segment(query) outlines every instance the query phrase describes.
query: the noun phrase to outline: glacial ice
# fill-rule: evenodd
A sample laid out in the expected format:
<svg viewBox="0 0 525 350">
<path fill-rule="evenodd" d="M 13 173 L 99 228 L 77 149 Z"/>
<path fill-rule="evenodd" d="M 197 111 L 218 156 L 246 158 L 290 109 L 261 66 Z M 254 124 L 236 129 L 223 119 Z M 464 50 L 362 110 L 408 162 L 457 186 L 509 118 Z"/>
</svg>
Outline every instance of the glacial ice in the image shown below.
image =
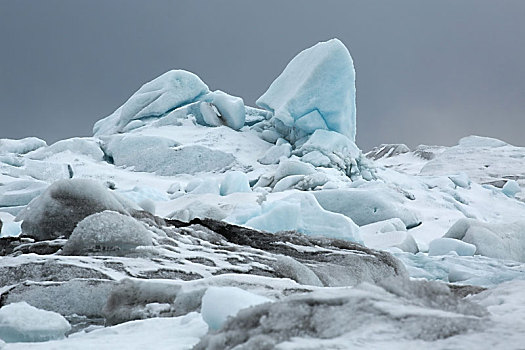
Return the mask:
<svg viewBox="0 0 525 350">
<path fill-rule="evenodd" d="M 129 167 L 134 171 L 147 172 L 155 173 L 162 176 L 170 176 L 180 174 L 192 174 L 209 171 L 220 170 L 230 165 L 235 160 L 234 155 L 199 145 L 194 145 L 180 146 L 176 141 L 163 137 L 129 134 L 124 135 L 116 135 L 109 138 L 105 146 L 105 151 L 108 157 L 112 158 L 115 165 Z"/>
<path fill-rule="evenodd" d="M 208 93 L 208 94 L 202 97 L 202 100 L 209 103 L 202 103 L 200 106 L 200 110 L 206 123 L 211 126 L 218 126 L 225 125 L 235 130 L 239 130 L 244 126 L 246 115 L 244 103 L 242 98 L 229 95 L 219 90 Z"/>
<path fill-rule="evenodd" d="M 332 212 L 340 213 L 352 219 L 357 225 L 361 226 L 384 220 L 395 218 L 401 219 L 407 228 L 416 226 L 421 222 L 417 214 L 404 206 L 406 200 L 400 195 L 385 187 L 378 187 L 376 188 L 357 188 L 333 190 L 326 190 L 315 192 L 314 194 L 321 207 Z"/>
<path fill-rule="evenodd" d="M 145 84 L 137 91 L 118 109 L 111 115 L 97 122 L 94 127 L 94 132 L 95 136 L 107 135 L 122 131 L 124 127 L 132 121 L 146 118 L 159 117 L 176 108 L 195 101 L 200 97 L 209 92 L 208 88 L 199 77 L 192 73 L 182 70 L 171 70 Z"/>
<path fill-rule="evenodd" d="M 236 287 L 209 287 L 204 294 L 202 301 L 201 311 L 203 319 L 208 325 L 211 330 L 219 330 L 230 316 L 234 316 L 242 309 L 272 301 L 268 298 L 264 297 L 246 291 Z"/>
<path fill-rule="evenodd" d="M 353 60 L 343 43 L 336 39 L 321 43 L 303 51 L 291 60 L 285 69 L 275 80 L 264 94 L 256 101 L 257 105 L 273 112 L 275 119 L 281 122 L 287 127 L 301 132 L 307 135 L 319 129 L 326 129 L 335 131 L 344 135 L 354 142 L 356 131 L 355 78 Z"/>
<path fill-rule="evenodd" d="M 264 165 L 277 164 L 281 158 L 290 158 L 292 150 L 292 146 L 288 143 L 284 143 L 280 145 L 275 145 L 269 148 L 262 157 L 258 159 L 258 162 Z"/>
<path fill-rule="evenodd" d="M 223 196 L 238 192 L 252 192 L 250 187 L 248 178 L 245 173 L 238 171 L 229 171 L 226 175 L 221 183 L 220 188 L 220 195 Z"/>
<path fill-rule="evenodd" d="M 513 180 L 510 180 L 506 182 L 502 189 L 502 192 L 509 197 L 515 197 L 516 194 L 521 192 L 521 189 L 517 181 Z"/>
<path fill-rule="evenodd" d="M 475 254 L 476 250 L 476 246 L 472 244 L 467 243 L 457 239 L 449 238 L 439 238 L 434 240 L 429 243 L 429 249 L 428 253 L 430 256 L 443 255 L 451 253 L 449 252 L 454 252 L 461 256 L 471 256 Z"/>
<path fill-rule="evenodd" d="M 48 186 L 48 184 L 42 181 L 23 179 L 11 182 L 0 186 L 0 207 L 14 207 L 25 206 L 33 199 L 42 193 Z"/>
<path fill-rule="evenodd" d="M 43 140 L 39 139 L 35 137 L 29 137 L 21 139 L 0 139 L 0 154 L 10 153 L 17 154 L 25 154 L 29 152 L 33 151 L 39 148 L 47 146 L 47 143 Z"/>
<path fill-rule="evenodd" d="M 443 237 L 456 239 L 470 244 L 476 247 L 476 254 L 482 255 L 499 259 L 511 259 L 516 261 L 525 262 L 525 220 L 517 221 L 510 223 L 486 223 L 473 219 L 468 219 L 464 218 L 457 221 L 446 233 Z"/>
<path fill-rule="evenodd" d="M 147 246 L 152 245 L 152 234 L 142 224 L 131 217 L 112 211 L 106 211 L 94 214 L 85 218 L 77 224 L 63 249 L 63 254 L 68 255 L 90 255 L 88 254 L 124 255 L 131 253 L 139 246 Z"/>
<path fill-rule="evenodd" d="M 95 140 L 88 138 L 73 138 L 59 141 L 47 147 L 42 147 L 27 154 L 28 158 L 36 160 L 43 160 L 53 155 L 68 151 L 76 155 L 82 155 L 90 157 L 94 160 L 99 161 L 103 160 L 104 154 L 99 145 Z"/>
<path fill-rule="evenodd" d="M 8 343 L 23 342 L 40 342 L 64 338 L 65 333 L 71 329 L 69 322 L 62 316 L 54 312 L 42 310 L 36 308 L 24 302 L 20 302 L 3 306 L 0 310 L 0 339 Z"/>
<path fill-rule="evenodd" d="M 305 192 L 296 192 L 284 198 L 262 204 L 260 213 L 253 213 L 253 217 L 245 222 L 238 223 L 260 230 L 274 232 L 293 230 L 312 236 L 325 237 L 343 239 L 355 242 L 361 242 L 358 228 L 351 219 L 340 214 L 327 211 L 320 206 L 313 194 Z"/>
</svg>

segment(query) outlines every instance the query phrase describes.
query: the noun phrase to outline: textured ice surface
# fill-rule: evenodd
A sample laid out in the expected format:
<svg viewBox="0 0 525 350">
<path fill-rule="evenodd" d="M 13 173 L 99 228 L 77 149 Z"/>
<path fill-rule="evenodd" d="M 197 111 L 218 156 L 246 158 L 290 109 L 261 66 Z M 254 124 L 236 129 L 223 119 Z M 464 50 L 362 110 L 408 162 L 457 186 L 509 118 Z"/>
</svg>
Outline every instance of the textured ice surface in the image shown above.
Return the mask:
<svg viewBox="0 0 525 350">
<path fill-rule="evenodd" d="M 333 39 L 326 42 L 321 42 L 312 47 L 301 52 L 292 60 L 261 97 L 255 102 L 260 106 L 273 112 L 275 118 L 286 126 L 300 130 L 305 134 L 310 134 L 319 129 L 333 130 L 346 136 L 351 140 L 355 140 L 356 126 L 355 85 L 355 73 L 352 59 L 346 47 L 338 39 Z"/>
<path fill-rule="evenodd" d="M 230 316 L 234 316 L 242 309 L 271 301 L 270 299 L 248 292 L 236 287 L 209 287 L 204 294 L 202 300 L 201 312 L 204 320 L 208 325 L 211 330 L 219 330 Z"/>
<path fill-rule="evenodd" d="M 228 153 L 223 152 L 198 145 L 179 146 L 177 142 L 167 138 L 161 137 L 138 135 L 131 134 L 122 136 L 113 136 L 106 145 L 106 154 L 113 159 L 115 165 L 129 167 L 134 171 L 149 172 L 159 175 L 166 176 L 181 174 L 193 174 L 201 172 L 220 170 L 230 165 L 235 159 L 233 155 Z"/>
<path fill-rule="evenodd" d="M 240 311 L 236 317 L 228 320 L 219 332 L 210 333 L 197 345 L 195 349 L 214 349 L 253 348 L 266 349 L 275 348 L 279 343 L 305 338 L 312 343 L 347 337 L 337 348 L 348 348 L 349 344 L 378 341 L 386 339 L 400 341 L 404 339 L 421 340 L 428 342 L 481 330 L 485 327 L 487 313 L 483 307 L 455 297 L 447 287 L 438 283 L 418 282 L 385 281 L 381 287 L 364 284 L 351 289 L 345 288 L 335 289 L 329 288 L 302 295 L 289 297 L 277 302 L 264 304 Z M 315 348 L 331 348 L 317 343 Z"/>
<path fill-rule="evenodd" d="M 98 136 L 110 134 L 122 131 L 125 126 L 132 121 L 152 117 L 160 117 L 168 112 L 186 104 L 193 102 L 203 95 L 209 92 L 208 87 L 195 74 L 181 70 L 171 70 L 145 84 L 136 92 L 118 109 L 110 116 L 97 122 L 94 127 L 94 134 Z"/>
<path fill-rule="evenodd" d="M 414 254 L 402 252 L 392 252 L 392 254 L 402 261 L 411 277 L 432 280 L 438 280 L 460 284 L 473 285 L 487 287 L 493 287 L 507 281 L 525 279 L 525 264 L 510 260 L 499 260 L 478 255 L 472 256 L 462 256 L 451 254 L 439 256 L 429 256 L 423 253 Z"/>
<path fill-rule="evenodd" d="M 20 302 L 3 306 L 0 310 L 0 339 L 8 343 L 23 342 L 39 342 L 63 338 L 66 332 L 72 328 L 69 323 L 62 315 L 52 312 L 38 309 L 24 302 Z"/>
<path fill-rule="evenodd" d="M 63 249 L 63 253 L 67 255 L 87 255 L 91 254 L 124 255 L 131 253 L 139 246 L 147 246 L 152 245 L 152 234 L 139 222 L 133 218 L 113 211 L 106 211 L 94 214 L 85 218 L 77 224 Z"/>
</svg>

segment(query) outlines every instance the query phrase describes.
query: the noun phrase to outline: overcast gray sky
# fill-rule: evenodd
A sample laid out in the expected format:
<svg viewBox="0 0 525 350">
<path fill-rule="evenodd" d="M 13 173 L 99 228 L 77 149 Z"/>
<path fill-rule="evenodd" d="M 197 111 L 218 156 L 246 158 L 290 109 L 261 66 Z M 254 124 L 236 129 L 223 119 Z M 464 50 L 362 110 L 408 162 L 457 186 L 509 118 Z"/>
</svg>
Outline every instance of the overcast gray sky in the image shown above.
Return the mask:
<svg viewBox="0 0 525 350">
<path fill-rule="evenodd" d="M 213 89 L 220 89 L 243 98 L 250 106 L 261 95 L 294 55 L 317 42 L 336 37 L 345 43 L 353 56 L 357 75 L 357 144 L 364 150 L 381 143 L 432 144 L 454 145 L 463 136 L 474 134 L 497 137 L 517 145 L 525 144 L 525 0 L 406 0 L 318 1 L 248 0 L 180 1 L 88 0 L 84 1 L 54 0 L 0 0 L 0 138 L 40 137 L 49 142 L 75 136 L 89 136 L 94 122 L 110 114 L 144 83 L 171 69 L 184 69 L 194 72 Z"/>
</svg>

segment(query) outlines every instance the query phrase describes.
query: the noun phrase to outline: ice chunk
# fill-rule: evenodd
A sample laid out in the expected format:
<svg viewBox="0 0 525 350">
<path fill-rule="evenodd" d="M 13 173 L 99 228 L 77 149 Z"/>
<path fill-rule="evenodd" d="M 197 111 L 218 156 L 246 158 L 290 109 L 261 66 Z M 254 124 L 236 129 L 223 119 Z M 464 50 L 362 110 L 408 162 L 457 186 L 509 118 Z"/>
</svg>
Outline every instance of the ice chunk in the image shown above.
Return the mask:
<svg viewBox="0 0 525 350">
<path fill-rule="evenodd" d="M 238 192 L 251 192 L 251 189 L 249 183 L 248 177 L 243 172 L 237 171 L 231 171 L 227 173 L 220 186 L 220 194 L 223 196 Z"/>
<path fill-rule="evenodd" d="M 211 330 L 219 330 L 230 316 L 234 316 L 242 309 L 272 301 L 270 299 L 248 292 L 236 287 L 209 287 L 206 291 L 202 299 L 202 305 L 201 310 L 203 319 L 208 325 Z"/>
<path fill-rule="evenodd" d="M 23 154 L 33 151 L 39 148 L 47 146 L 46 141 L 42 140 L 35 137 L 28 137 L 23 139 L 0 139 L 0 154 L 6 153 Z"/>
<path fill-rule="evenodd" d="M 18 181 L 14 181 L 4 185 L 0 186 L 0 207 L 22 206 L 26 205 L 34 198 L 41 194 L 48 187 L 47 183 L 41 181 L 31 180 L 20 180 Z"/>
<path fill-rule="evenodd" d="M 80 221 L 72 233 L 63 249 L 63 254 L 68 255 L 85 255 L 96 253 L 123 255 L 134 251 L 136 247 L 152 245 L 152 234 L 139 222 L 133 218 L 113 211 L 104 211 L 104 212 L 93 214 Z"/>
<path fill-rule="evenodd" d="M 265 165 L 275 164 L 279 163 L 279 160 L 284 157 L 285 158 L 289 158 L 291 155 L 292 146 L 288 143 L 284 143 L 280 145 L 275 145 L 269 148 L 262 157 L 258 159 L 258 162 Z"/>
<path fill-rule="evenodd" d="M 511 223 L 486 223 L 472 219 L 460 219 L 452 226 L 444 236 L 446 238 L 453 238 L 470 244 L 476 247 L 476 254 L 482 255 L 499 259 L 508 259 L 525 262 L 525 221 L 522 220 Z"/>
<path fill-rule="evenodd" d="M 295 230 L 302 233 L 313 236 L 319 236 L 342 239 L 357 242 L 361 242 L 358 228 L 351 219 L 340 214 L 330 212 L 323 209 L 311 193 L 303 192 L 298 192 L 282 199 L 263 203 L 261 212 L 244 223 L 247 226 L 257 229 L 272 232 Z"/>
<path fill-rule="evenodd" d="M 455 239 L 451 238 L 439 238 L 434 240 L 429 243 L 429 249 L 428 253 L 430 256 L 441 255 L 445 255 L 451 252 L 455 252 L 460 256 L 472 256 L 476 251 L 476 246 L 472 244 L 466 243 L 460 240 Z"/>
<path fill-rule="evenodd" d="M 390 248 L 398 248 L 405 252 L 416 253 L 419 251 L 416 243 L 412 235 L 406 232 L 405 224 L 398 218 L 394 218 L 366 225 L 360 227 L 360 233 L 366 246 L 375 249 L 386 250 Z"/>
<path fill-rule="evenodd" d="M 502 192 L 507 196 L 512 198 L 513 197 L 518 193 L 521 192 L 521 189 L 518 183 L 514 180 L 510 180 L 506 182 L 502 189 Z"/>
<path fill-rule="evenodd" d="M 68 321 L 64 317 L 57 313 L 38 309 L 24 302 L 14 303 L 4 306 L 0 310 L 0 339 L 8 343 L 21 342 L 40 342 L 64 338 L 65 333 L 69 331 L 71 327 Z"/>
<path fill-rule="evenodd" d="M 89 215 L 106 210 L 111 210 L 123 213 L 128 213 L 127 209 L 111 191 L 101 184 L 93 180 L 85 179 L 68 179 L 58 181 L 49 186 L 44 193 L 32 200 L 16 217 L 17 221 L 23 220 L 22 227 L 23 233 L 39 240 L 47 240 L 70 235 L 77 223 Z"/>
<path fill-rule="evenodd" d="M 190 72 L 182 70 L 171 70 L 145 84 L 136 92 L 118 109 L 110 116 L 97 122 L 93 130 L 95 135 L 106 135 L 122 131 L 127 124 L 134 120 L 142 119 L 152 117 L 160 117 L 177 108 L 195 101 L 209 91 L 208 87 L 202 81 L 198 76 Z"/>
<path fill-rule="evenodd" d="M 206 94 L 202 99 L 208 103 L 202 103 L 200 107 L 205 122 L 209 125 L 216 126 L 225 125 L 235 130 L 238 130 L 244 126 L 246 114 L 244 103 L 242 98 L 229 95 L 219 90 Z"/>
<path fill-rule="evenodd" d="M 16 222 L 10 221 L 6 222 L 0 219 L 1 222 L 0 227 L 0 237 L 16 237 L 20 235 L 21 233 L 21 224 L 20 222 Z"/>
<path fill-rule="evenodd" d="M 95 160 L 103 160 L 104 154 L 97 142 L 92 139 L 86 138 L 72 138 L 70 139 L 62 140 L 55 143 L 48 147 L 43 147 L 31 152 L 27 156 L 29 159 L 42 160 L 56 154 L 68 151 L 75 154 L 88 156 Z"/>
<path fill-rule="evenodd" d="M 357 225 L 361 226 L 384 220 L 395 218 L 400 218 L 408 229 L 417 225 L 421 222 L 417 214 L 404 206 L 405 201 L 404 197 L 386 187 L 379 188 L 367 188 L 363 189 L 359 188 L 353 189 L 328 190 L 318 191 L 314 193 L 320 205 L 325 209 L 336 213 L 340 213 L 352 219 Z"/>
<path fill-rule="evenodd" d="M 321 43 L 303 51 L 293 58 L 278 78 L 274 81 L 266 92 L 257 100 L 256 104 L 273 112 L 275 118 L 288 127 L 292 127 L 300 130 L 307 134 L 319 129 L 328 129 L 343 134 L 354 142 L 356 131 L 355 82 L 355 74 L 352 58 L 343 43 L 336 39 Z"/>
<path fill-rule="evenodd" d="M 453 175 L 449 176 L 449 178 L 456 186 L 464 188 L 469 188 L 471 183 L 471 182 L 467 174 L 463 172 L 460 173 L 455 175 Z"/>
<path fill-rule="evenodd" d="M 218 181 L 214 178 L 206 178 L 202 179 L 198 178 L 191 181 L 186 187 L 186 192 L 190 192 L 193 194 L 213 194 L 220 195 L 220 185 Z"/>
<path fill-rule="evenodd" d="M 304 163 L 298 160 L 285 160 L 280 163 L 275 173 L 274 178 L 274 184 L 275 184 L 285 177 L 292 175 L 309 175 L 315 173 L 315 168 L 310 164 Z"/>
</svg>

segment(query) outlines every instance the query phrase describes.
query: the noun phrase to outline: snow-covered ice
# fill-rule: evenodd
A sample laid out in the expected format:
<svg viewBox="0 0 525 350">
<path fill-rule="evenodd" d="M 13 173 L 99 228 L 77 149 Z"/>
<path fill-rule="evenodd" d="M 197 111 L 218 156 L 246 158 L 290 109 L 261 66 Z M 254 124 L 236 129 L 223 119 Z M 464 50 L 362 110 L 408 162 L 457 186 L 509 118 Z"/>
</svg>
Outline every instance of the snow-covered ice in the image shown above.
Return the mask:
<svg viewBox="0 0 525 350">
<path fill-rule="evenodd" d="M 27 342 L 40 342 L 63 338 L 71 328 L 70 324 L 64 317 L 57 313 L 38 309 L 24 302 L 20 302 L 3 306 L 0 310 L 0 339 L 8 343 Z"/>
<path fill-rule="evenodd" d="M 268 302 L 271 302 L 271 299 L 248 292 L 236 287 L 209 287 L 203 295 L 201 311 L 203 319 L 208 325 L 211 330 L 217 330 L 221 328 L 229 316 L 234 316 L 242 309 L 252 306 Z"/>
</svg>

